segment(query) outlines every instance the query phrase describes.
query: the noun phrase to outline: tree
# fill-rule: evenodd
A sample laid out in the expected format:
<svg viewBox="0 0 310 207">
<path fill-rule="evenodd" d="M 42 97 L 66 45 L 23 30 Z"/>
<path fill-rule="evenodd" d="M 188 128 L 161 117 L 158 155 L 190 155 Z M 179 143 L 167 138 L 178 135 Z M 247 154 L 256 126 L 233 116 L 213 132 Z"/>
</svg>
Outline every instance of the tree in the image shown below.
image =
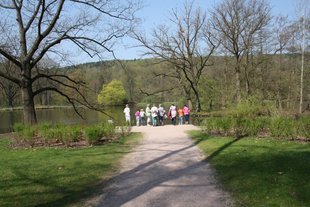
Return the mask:
<svg viewBox="0 0 310 207">
<path fill-rule="evenodd" d="M 200 81 L 201 76 L 207 67 L 211 65 L 210 58 L 217 46 L 212 40 L 206 24 L 206 14 L 201 12 L 199 8 L 195 10 L 194 9 L 193 3 L 190 4 L 185 4 L 183 13 L 181 15 L 178 9 L 172 11 L 171 17 L 169 20 L 173 24 L 169 26 L 161 25 L 154 29 L 151 40 L 149 40 L 141 34 L 134 34 L 134 38 L 140 42 L 141 46 L 147 49 L 146 55 L 151 55 L 164 61 L 169 62 L 172 66 L 173 72 L 169 71 L 165 74 L 161 74 L 168 77 L 174 77 L 180 80 L 180 83 L 184 84 L 193 92 L 195 99 L 195 105 L 196 111 L 200 111 L 201 107 L 200 94 L 198 85 Z"/>
<path fill-rule="evenodd" d="M 98 95 L 97 99 L 99 104 L 106 105 L 119 105 L 123 104 L 126 98 L 126 94 L 125 90 L 121 81 L 117 80 L 112 80 L 109 84 L 105 85 L 102 86 L 102 89 Z"/>
<path fill-rule="evenodd" d="M 2 89 L 3 93 L 7 103 L 6 105 L 11 108 L 13 108 L 14 104 L 15 101 L 16 103 L 16 98 L 20 95 L 18 86 L 14 83 L 8 80 L 1 77 L 0 78 L 0 89 Z M 0 67 L 0 72 L 2 71 L 3 73 L 13 75 L 17 72 L 17 69 L 15 65 L 11 62 L 7 60 L 5 62 L 4 60 Z"/>
<path fill-rule="evenodd" d="M 262 0 L 225 0 L 217 6 L 212 13 L 212 17 L 210 22 L 221 43 L 222 47 L 235 57 L 235 67 L 234 65 L 235 74 L 236 99 L 239 104 L 241 98 L 241 64 L 244 58 L 251 52 L 251 48 L 258 44 L 259 38 L 257 38 L 258 34 L 268 25 L 270 18 L 270 7 Z M 249 68 L 245 67 L 244 69 L 247 70 Z M 247 71 L 244 73 L 247 74 Z"/>
<path fill-rule="evenodd" d="M 108 51 L 113 53 L 112 47 L 115 40 L 125 35 L 132 29 L 135 22 L 134 14 L 137 8 L 138 2 L 126 1 L 126 3 L 115 0 L 28 0 L 21 1 L 17 0 L 3 0 L 0 4 L 1 19 L 0 24 L 0 54 L 14 64 L 19 68 L 19 73 L 14 76 L 6 73 L 0 72 L 0 76 L 16 84 L 21 88 L 24 122 L 28 124 L 32 124 L 37 122 L 34 100 L 34 97 L 43 92 L 50 91 L 57 93 L 66 98 L 69 103 L 72 104 L 76 112 L 80 114 L 76 106 L 81 104 L 89 108 L 95 108 L 83 95 L 80 89 L 86 86 L 84 82 L 72 79 L 63 72 L 55 71 L 49 74 L 47 69 L 42 69 L 39 64 L 44 57 L 52 59 L 58 59 L 59 62 L 63 62 L 70 51 L 66 54 L 60 45 L 74 45 L 69 48 L 78 49 L 92 57 L 96 56 L 101 57 L 103 51 Z M 68 96 L 66 90 L 75 91 L 75 97 Z M 33 86 L 39 81 L 46 84 L 40 84 L 40 87 L 35 89 Z"/>
</svg>

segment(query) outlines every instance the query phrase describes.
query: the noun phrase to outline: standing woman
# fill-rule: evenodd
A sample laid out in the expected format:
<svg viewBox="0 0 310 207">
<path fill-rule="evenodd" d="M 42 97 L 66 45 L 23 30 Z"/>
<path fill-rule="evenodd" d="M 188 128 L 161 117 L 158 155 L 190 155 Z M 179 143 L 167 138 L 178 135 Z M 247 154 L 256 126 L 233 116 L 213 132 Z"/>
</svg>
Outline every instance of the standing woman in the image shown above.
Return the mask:
<svg viewBox="0 0 310 207">
<path fill-rule="evenodd" d="M 146 108 L 145 113 L 147 120 L 147 125 L 150 126 L 151 124 L 151 110 L 149 106 L 151 105 L 148 104 Z"/>
<path fill-rule="evenodd" d="M 183 110 L 184 115 L 185 119 L 185 124 L 189 124 L 189 119 L 190 109 L 186 106 L 188 105 L 184 105 Z"/>
<path fill-rule="evenodd" d="M 169 109 L 169 115 L 171 116 L 171 120 L 173 125 L 176 125 L 176 119 L 177 113 L 176 106 L 173 104 L 172 104 Z"/>
</svg>

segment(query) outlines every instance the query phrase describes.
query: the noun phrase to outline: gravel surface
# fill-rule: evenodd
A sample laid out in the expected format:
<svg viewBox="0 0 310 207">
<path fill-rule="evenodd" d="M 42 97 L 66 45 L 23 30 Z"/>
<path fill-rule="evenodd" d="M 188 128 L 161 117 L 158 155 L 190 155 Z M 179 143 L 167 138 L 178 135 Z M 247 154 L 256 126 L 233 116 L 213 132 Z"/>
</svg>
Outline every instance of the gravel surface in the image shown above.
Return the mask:
<svg viewBox="0 0 310 207">
<path fill-rule="evenodd" d="M 129 207 L 220 207 L 230 206 L 229 197 L 227 193 L 220 189 L 214 177 L 213 172 L 208 163 L 204 161 L 205 157 L 202 153 L 187 136 L 185 131 L 190 130 L 196 130 L 196 126 L 190 125 L 177 126 L 168 125 L 157 127 L 133 127 L 132 132 L 143 132 L 144 138 L 139 146 L 125 157 L 122 163 L 122 169 L 119 175 L 115 178 L 113 183 L 104 190 L 99 202 L 99 207 L 116 207 L 120 206 Z"/>
</svg>

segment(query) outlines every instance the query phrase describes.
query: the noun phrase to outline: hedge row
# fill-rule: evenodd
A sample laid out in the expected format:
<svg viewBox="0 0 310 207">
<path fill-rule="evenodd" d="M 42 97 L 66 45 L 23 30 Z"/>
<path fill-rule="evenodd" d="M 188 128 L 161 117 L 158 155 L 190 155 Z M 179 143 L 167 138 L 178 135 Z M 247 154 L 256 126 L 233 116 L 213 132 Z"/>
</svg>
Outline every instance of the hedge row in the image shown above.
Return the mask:
<svg viewBox="0 0 310 207">
<path fill-rule="evenodd" d="M 223 135 L 240 137 L 243 136 L 268 136 L 280 138 L 286 138 L 297 139 L 301 138 L 306 139 L 310 139 L 310 117 L 304 117 L 297 119 L 292 118 L 288 117 L 255 117 L 251 118 L 239 116 L 229 116 L 227 117 L 209 117 L 203 120 L 201 124 L 204 130 L 210 133 L 222 134 Z"/>
<path fill-rule="evenodd" d="M 81 126 L 55 125 L 47 124 L 43 124 L 35 126 L 29 126 L 18 123 L 14 124 L 14 132 L 16 132 L 16 136 L 15 136 L 12 144 L 18 146 L 23 145 L 32 147 L 36 145 L 53 146 L 56 144 L 61 144 L 67 146 L 75 145 L 73 143 L 84 142 L 88 145 L 93 145 L 112 138 L 115 134 L 114 125 L 112 124 L 99 124 L 85 127 Z"/>
</svg>

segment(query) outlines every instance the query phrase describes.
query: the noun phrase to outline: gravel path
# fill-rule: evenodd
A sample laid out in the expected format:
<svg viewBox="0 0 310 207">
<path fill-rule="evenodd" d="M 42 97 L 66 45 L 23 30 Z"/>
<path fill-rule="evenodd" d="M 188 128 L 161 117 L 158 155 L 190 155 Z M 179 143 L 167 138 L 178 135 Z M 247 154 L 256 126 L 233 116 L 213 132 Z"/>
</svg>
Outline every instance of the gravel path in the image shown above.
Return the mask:
<svg viewBox="0 0 310 207">
<path fill-rule="evenodd" d="M 203 161 L 205 158 L 201 152 L 186 135 L 185 131 L 198 129 L 194 126 L 190 125 L 177 126 L 168 125 L 160 127 L 133 127 L 133 132 L 142 132 L 144 136 L 142 143 L 131 153 L 127 155 L 123 161 L 120 175 L 115 178 L 115 182 L 105 189 L 105 193 L 101 197 L 99 207 L 116 207 L 120 206 L 129 207 L 207 207 L 222 207 L 229 206 L 229 196 L 219 188 L 214 178 L 212 170 L 207 162 Z"/>
</svg>

